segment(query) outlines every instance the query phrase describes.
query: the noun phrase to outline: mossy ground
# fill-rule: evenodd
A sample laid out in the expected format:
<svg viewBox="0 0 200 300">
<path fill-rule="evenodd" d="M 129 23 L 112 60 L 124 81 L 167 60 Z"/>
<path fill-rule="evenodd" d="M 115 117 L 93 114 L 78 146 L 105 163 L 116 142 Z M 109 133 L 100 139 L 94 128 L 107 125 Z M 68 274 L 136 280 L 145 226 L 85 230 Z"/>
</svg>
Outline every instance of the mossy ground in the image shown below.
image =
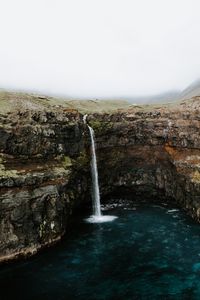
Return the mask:
<svg viewBox="0 0 200 300">
<path fill-rule="evenodd" d="M 98 134 L 105 133 L 105 132 L 113 127 L 113 123 L 109 121 L 107 122 L 96 120 L 93 120 L 89 121 L 90 126 L 92 127 L 95 132 L 95 134 Z"/>
<path fill-rule="evenodd" d="M 75 109 L 82 113 L 105 112 L 114 111 L 112 110 L 128 107 L 130 103 L 124 100 L 83 100 L 69 99 L 56 97 L 46 96 L 42 96 L 35 94 L 27 93 L 11 92 L 0 90 L 0 113 L 4 114 L 18 110 L 30 109 L 31 110 L 42 110 L 50 108 L 59 109 L 57 108 L 70 109 Z"/>
<path fill-rule="evenodd" d="M 200 183 L 200 173 L 197 169 L 192 175 L 192 181 L 196 183 Z"/>
</svg>

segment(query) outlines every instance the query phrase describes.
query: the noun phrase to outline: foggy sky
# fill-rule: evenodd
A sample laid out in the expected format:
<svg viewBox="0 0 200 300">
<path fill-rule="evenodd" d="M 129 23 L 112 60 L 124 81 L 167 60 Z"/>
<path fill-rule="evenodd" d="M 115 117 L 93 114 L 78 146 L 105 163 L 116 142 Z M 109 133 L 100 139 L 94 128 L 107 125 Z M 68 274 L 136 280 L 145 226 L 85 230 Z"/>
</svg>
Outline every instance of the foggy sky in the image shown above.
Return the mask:
<svg viewBox="0 0 200 300">
<path fill-rule="evenodd" d="M 199 0 L 74 0 L 0 0 L 1 6 L 0 29 L 0 87 L 39 91 L 43 93 L 50 93 L 82 97 L 99 97 L 149 95 L 160 93 L 168 90 L 183 89 L 193 81 L 200 78 L 200 4 Z"/>
</svg>

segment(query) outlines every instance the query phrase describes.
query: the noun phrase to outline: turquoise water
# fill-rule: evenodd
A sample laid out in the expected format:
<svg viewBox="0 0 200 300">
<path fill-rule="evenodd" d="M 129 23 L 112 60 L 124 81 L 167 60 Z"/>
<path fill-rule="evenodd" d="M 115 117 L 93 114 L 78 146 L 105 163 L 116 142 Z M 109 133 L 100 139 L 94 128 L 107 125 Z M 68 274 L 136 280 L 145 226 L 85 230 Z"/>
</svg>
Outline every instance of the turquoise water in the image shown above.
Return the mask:
<svg viewBox="0 0 200 300">
<path fill-rule="evenodd" d="M 117 219 L 112 222 L 97 224 L 89 224 L 85 222 L 83 217 L 78 218 L 70 235 L 58 245 L 49 249 L 29 260 L 1 267 L 0 272 L 0 300 L 21 299 L 47 299 L 51 300 L 70 299 L 107 299 L 195 299 L 200 299 L 200 225 L 194 222 L 180 210 L 173 210 L 174 207 L 140 204 L 131 206 L 123 206 L 112 209 L 105 207 L 104 214 L 117 215 Z"/>
</svg>

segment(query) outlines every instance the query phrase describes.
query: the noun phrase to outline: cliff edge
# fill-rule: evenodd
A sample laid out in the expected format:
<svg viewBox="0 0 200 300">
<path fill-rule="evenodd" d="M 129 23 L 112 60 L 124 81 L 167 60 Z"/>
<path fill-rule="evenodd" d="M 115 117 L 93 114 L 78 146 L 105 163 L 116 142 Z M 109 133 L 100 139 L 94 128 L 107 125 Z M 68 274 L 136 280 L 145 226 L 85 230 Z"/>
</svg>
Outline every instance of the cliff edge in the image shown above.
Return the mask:
<svg viewBox="0 0 200 300">
<path fill-rule="evenodd" d="M 13 98 L 7 102 L 5 96 L 0 101 L 1 112 L 0 117 L 0 261 L 4 261 L 35 253 L 40 249 L 57 241 L 67 232 L 70 219 L 74 209 L 90 200 L 90 144 L 87 127 L 83 121 L 83 115 L 85 111 L 89 112 L 89 106 L 86 110 L 78 108 L 59 105 L 41 105 L 40 101 L 48 104 L 48 100 L 37 98 L 36 102 L 19 96 L 17 103 L 25 103 L 20 106 L 14 104 L 11 110 Z M 127 106 L 123 109 L 119 103 L 107 112 L 99 108 L 99 102 L 88 116 L 88 121 L 95 131 L 101 195 L 104 199 L 129 197 L 133 199 L 145 198 L 149 200 L 165 201 L 169 199 L 176 202 L 183 208 L 195 219 L 200 223 L 200 96 L 192 99 L 171 104 L 139 106 L 135 105 Z M 5 103 L 10 104 L 5 107 Z"/>
</svg>

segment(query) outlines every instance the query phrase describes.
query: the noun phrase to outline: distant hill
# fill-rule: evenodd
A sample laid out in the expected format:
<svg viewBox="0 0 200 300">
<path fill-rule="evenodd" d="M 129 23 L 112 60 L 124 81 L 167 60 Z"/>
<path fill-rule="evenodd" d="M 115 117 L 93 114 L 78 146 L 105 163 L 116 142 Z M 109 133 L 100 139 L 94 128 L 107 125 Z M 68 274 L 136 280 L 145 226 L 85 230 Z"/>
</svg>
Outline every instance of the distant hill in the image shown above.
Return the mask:
<svg viewBox="0 0 200 300">
<path fill-rule="evenodd" d="M 185 89 L 182 91 L 171 91 L 164 93 L 156 95 L 151 96 L 139 97 L 125 97 L 125 99 L 131 103 L 140 104 L 153 104 L 170 102 L 174 102 L 174 101 L 190 99 L 193 97 L 198 96 L 200 96 L 200 79 L 194 82 Z"/>
<path fill-rule="evenodd" d="M 103 112 L 110 112 L 114 110 L 129 107 L 129 102 L 125 100 L 113 100 L 109 99 L 101 100 L 95 99 L 97 100 L 74 100 L 49 96 L 33 94 L 34 93 L 26 93 L 0 90 L 0 114 L 7 113 L 19 110 L 46 110 L 54 108 L 55 109 L 63 108 L 70 109 L 75 109 L 82 113 Z"/>
<path fill-rule="evenodd" d="M 195 96 L 200 96 L 200 79 L 194 82 L 190 85 L 184 90 L 183 90 L 179 96 L 179 98 L 184 100 L 185 99 L 189 99 Z"/>
<path fill-rule="evenodd" d="M 125 99 L 131 103 L 140 104 L 146 104 L 159 103 L 163 103 L 168 102 L 175 101 L 179 99 L 180 91 L 171 91 L 160 94 L 150 96 L 138 97 L 126 97 Z"/>
<path fill-rule="evenodd" d="M 191 84 L 187 88 L 182 91 L 173 90 L 160 94 L 156 95 L 132 97 L 130 96 L 125 96 L 109 98 L 89 99 L 77 99 L 66 97 L 58 97 L 41 95 L 33 93 L 22 92 L 8 91 L 0 89 L 0 114 L 18 110 L 24 110 L 28 109 L 35 110 L 51 109 L 53 105 L 54 109 L 61 108 L 76 109 L 82 113 L 103 112 L 109 112 L 118 109 L 127 108 L 136 104 L 140 105 L 145 104 L 149 105 L 167 103 L 172 103 L 178 101 L 189 99 L 196 96 L 200 96 L 200 79 Z"/>
</svg>

